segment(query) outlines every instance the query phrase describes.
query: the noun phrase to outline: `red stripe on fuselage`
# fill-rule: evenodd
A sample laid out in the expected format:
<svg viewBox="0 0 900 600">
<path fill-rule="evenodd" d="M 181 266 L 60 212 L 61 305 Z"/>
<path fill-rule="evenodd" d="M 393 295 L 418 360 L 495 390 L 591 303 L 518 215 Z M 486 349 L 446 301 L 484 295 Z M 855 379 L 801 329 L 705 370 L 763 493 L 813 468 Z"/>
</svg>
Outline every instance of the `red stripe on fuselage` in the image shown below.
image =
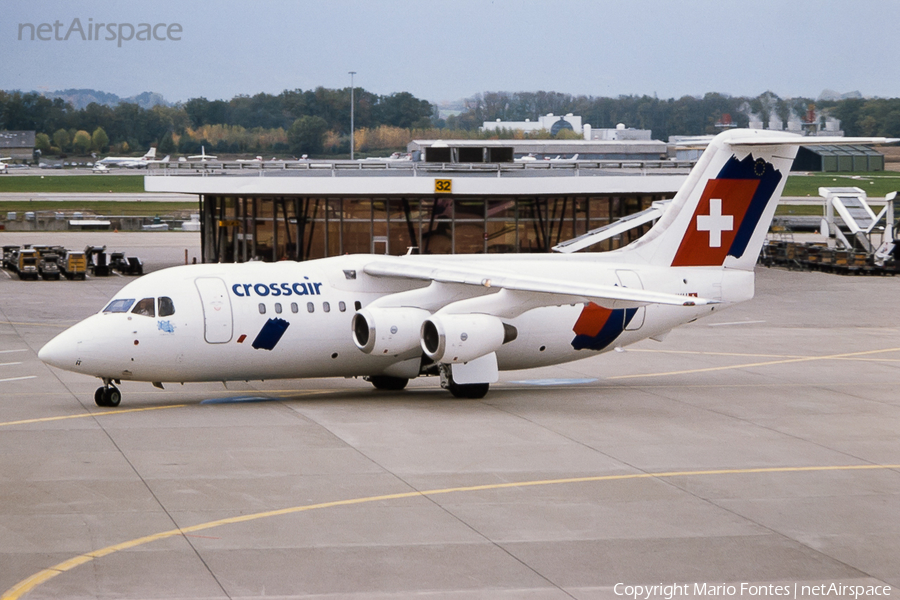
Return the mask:
<svg viewBox="0 0 900 600">
<path fill-rule="evenodd" d="M 723 264 L 758 186 L 760 180 L 732 179 L 713 179 L 708 182 L 671 266 L 719 266 Z M 733 217 L 730 228 L 717 231 L 721 241 L 719 247 L 711 246 L 711 240 L 717 235 L 707 230 L 698 230 L 698 217 L 711 216 L 710 199 L 721 199 L 721 215 Z"/>
<path fill-rule="evenodd" d="M 591 302 L 584 307 L 579 317 L 573 327 L 573 330 L 576 335 L 585 335 L 591 337 L 597 336 L 607 322 L 613 311 Z"/>
</svg>

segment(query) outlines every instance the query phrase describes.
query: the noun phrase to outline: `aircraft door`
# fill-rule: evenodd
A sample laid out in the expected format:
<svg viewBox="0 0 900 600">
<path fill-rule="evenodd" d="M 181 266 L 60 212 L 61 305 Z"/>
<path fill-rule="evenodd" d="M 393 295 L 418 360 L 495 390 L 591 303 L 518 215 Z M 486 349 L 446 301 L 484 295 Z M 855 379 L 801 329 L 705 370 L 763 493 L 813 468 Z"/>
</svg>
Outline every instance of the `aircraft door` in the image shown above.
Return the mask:
<svg viewBox="0 0 900 600">
<path fill-rule="evenodd" d="M 233 326 L 232 309 L 226 285 L 222 279 L 214 277 L 203 277 L 195 279 L 195 285 L 200 296 L 204 319 L 204 335 L 207 342 L 212 344 L 227 343 L 233 338 Z"/>
<path fill-rule="evenodd" d="M 617 270 L 616 273 L 621 286 L 626 288 L 643 289 L 642 282 L 638 273 L 630 270 Z M 640 329 L 644 322 L 646 309 L 645 305 L 637 308 L 635 314 L 625 327 L 626 332 Z"/>
</svg>

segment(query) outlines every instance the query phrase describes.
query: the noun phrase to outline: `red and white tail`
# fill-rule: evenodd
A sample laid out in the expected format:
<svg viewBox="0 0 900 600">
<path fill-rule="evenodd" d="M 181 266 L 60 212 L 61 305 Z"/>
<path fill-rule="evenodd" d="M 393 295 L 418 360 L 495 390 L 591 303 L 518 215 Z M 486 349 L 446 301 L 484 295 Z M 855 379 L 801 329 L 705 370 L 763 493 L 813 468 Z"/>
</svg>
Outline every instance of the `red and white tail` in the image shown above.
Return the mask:
<svg viewBox="0 0 900 600">
<path fill-rule="evenodd" d="M 717 135 L 711 142 L 663 215 L 651 230 L 626 249 L 636 253 L 650 264 L 665 266 L 719 266 L 752 271 L 756 263 L 799 145 L 886 143 L 886 138 L 841 138 L 805 137 L 790 133 L 754 130 L 732 130 Z"/>
</svg>

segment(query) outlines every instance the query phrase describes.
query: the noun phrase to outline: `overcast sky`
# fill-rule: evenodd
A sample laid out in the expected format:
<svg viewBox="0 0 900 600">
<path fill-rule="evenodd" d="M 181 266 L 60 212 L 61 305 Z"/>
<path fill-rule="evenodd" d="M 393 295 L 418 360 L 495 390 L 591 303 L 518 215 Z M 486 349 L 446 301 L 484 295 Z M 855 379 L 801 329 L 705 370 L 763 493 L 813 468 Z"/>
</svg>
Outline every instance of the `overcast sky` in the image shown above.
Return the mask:
<svg viewBox="0 0 900 600">
<path fill-rule="evenodd" d="M 456 0 L 444 2 L 315 0 L 211 1 L 159 0 L 5 1 L 0 12 L 0 89 L 47 90 L 90 88 L 126 96 L 146 91 L 159 92 L 171 102 L 200 96 L 227 99 L 239 94 L 278 93 L 285 89 L 340 88 L 350 85 L 349 70 L 357 71 L 354 84 L 381 95 L 405 90 L 430 101 L 454 100 L 486 91 L 551 91 L 598 96 L 656 93 L 661 99 L 713 92 L 755 96 L 769 89 L 782 97 L 816 97 L 826 87 L 841 92 L 857 90 L 867 96 L 900 97 L 900 44 L 897 39 L 900 3 L 892 0 L 800 0 L 733 2 L 727 0 L 493 1 Z M 59 35 L 63 37 L 77 17 L 87 35 L 88 24 L 115 23 L 115 27 L 102 29 L 99 41 L 84 41 L 75 29 L 67 41 L 40 41 L 40 24 L 60 22 Z M 166 27 L 177 24 L 168 40 L 105 40 L 140 23 L 165 24 L 154 32 L 166 39 Z"/>
</svg>

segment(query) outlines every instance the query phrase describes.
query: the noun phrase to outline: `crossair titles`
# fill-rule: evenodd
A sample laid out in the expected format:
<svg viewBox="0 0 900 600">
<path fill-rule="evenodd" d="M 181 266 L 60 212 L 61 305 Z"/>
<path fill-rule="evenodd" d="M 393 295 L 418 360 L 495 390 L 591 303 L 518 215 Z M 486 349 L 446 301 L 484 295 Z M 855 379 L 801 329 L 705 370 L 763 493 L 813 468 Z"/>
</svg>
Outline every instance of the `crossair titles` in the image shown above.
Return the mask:
<svg viewBox="0 0 900 600">
<path fill-rule="evenodd" d="M 258 283 L 253 284 L 249 283 L 238 283 L 231 286 L 233 294 L 238 297 L 249 297 L 255 295 L 261 297 L 271 296 L 275 297 L 280 296 L 292 296 L 321 295 L 320 289 L 324 284 L 321 282 L 311 282 L 307 276 L 303 278 L 307 280 L 306 282 Z"/>
</svg>

